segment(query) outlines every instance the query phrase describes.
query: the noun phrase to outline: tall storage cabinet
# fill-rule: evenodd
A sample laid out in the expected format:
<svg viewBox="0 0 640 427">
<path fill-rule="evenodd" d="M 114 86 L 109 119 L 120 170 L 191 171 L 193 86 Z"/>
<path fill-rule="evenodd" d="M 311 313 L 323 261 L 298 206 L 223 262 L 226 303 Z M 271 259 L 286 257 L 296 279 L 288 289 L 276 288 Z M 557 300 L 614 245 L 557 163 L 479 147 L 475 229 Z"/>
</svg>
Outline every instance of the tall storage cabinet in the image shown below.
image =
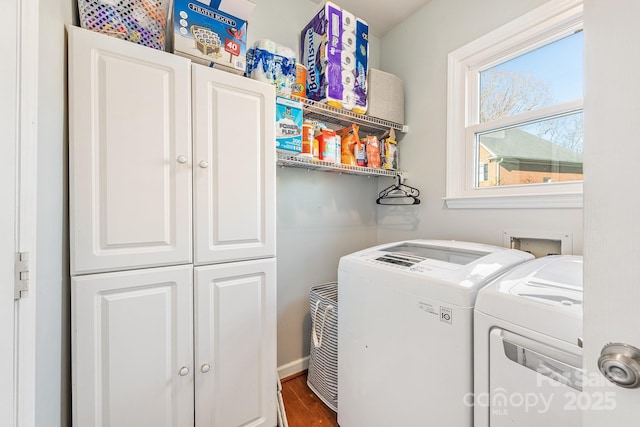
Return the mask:
<svg viewBox="0 0 640 427">
<path fill-rule="evenodd" d="M 174 427 L 276 426 L 276 385 L 275 136 L 275 94 L 272 86 L 198 65 L 180 57 L 74 27 L 69 27 L 70 183 L 70 228 L 72 291 L 72 388 L 73 423 L 75 427 L 98 426 L 122 427 L 146 425 Z"/>
</svg>

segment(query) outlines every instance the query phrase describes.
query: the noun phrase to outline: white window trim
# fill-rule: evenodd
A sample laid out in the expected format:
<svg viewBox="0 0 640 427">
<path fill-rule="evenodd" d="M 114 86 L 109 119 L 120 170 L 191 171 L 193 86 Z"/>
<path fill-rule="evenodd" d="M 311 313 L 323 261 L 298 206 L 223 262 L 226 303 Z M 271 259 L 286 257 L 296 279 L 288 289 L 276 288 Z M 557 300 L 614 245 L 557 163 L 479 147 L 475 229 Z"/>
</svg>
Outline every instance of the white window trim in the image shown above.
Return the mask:
<svg viewBox="0 0 640 427">
<path fill-rule="evenodd" d="M 538 184 L 514 185 L 500 187 L 474 188 L 474 144 L 467 133 L 471 125 L 476 130 L 483 126 L 471 120 L 477 116 L 477 102 L 468 98 L 478 84 L 478 72 L 528 51 L 535 45 L 545 45 L 553 41 L 574 33 L 582 28 L 583 12 L 582 0 L 553 0 L 449 54 L 448 59 L 447 156 L 446 205 L 450 208 L 582 208 L 582 181 Z M 582 101 L 549 107 L 557 111 L 569 112 L 582 109 Z M 525 113 L 528 119 L 534 119 L 550 111 L 543 109 Z M 506 124 L 522 120 L 524 115 L 502 119 Z"/>
</svg>

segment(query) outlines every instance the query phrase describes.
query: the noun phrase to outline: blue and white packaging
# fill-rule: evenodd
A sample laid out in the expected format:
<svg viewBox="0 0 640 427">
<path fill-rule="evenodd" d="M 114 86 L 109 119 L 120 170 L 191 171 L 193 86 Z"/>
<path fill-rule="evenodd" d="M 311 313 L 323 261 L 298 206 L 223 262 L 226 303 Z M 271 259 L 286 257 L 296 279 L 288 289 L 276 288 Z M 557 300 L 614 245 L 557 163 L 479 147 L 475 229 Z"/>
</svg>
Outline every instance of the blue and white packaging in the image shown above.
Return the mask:
<svg viewBox="0 0 640 427">
<path fill-rule="evenodd" d="M 302 151 L 302 135 L 303 113 L 302 104 L 298 101 L 278 96 L 276 99 L 276 149 L 280 151 L 295 155 Z"/>
<path fill-rule="evenodd" d="M 277 95 L 287 97 L 291 96 L 292 88 L 296 78 L 296 60 L 295 53 L 292 49 L 269 40 L 265 39 L 256 41 L 252 47 L 247 51 L 247 65 L 246 76 L 256 80 L 265 82 L 275 86 Z"/>
<path fill-rule="evenodd" d="M 357 17 L 356 22 L 356 30 L 355 37 L 356 41 L 354 74 L 355 78 L 354 90 L 355 98 L 355 104 L 352 109 L 355 113 L 364 114 L 367 110 L 367 85 L 368 63 L 368 24 L 363 20 Z"/>
</svg>

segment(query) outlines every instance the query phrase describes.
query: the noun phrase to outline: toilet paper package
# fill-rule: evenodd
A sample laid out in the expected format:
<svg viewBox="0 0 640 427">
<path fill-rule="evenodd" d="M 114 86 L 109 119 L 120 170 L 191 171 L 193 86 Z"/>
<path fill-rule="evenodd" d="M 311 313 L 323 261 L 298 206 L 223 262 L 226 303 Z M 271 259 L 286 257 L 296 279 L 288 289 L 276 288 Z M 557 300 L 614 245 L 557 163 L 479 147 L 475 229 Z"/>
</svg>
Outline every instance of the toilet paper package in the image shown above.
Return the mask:
<svg viewBox="0 0 640 427">
<path fill-rule="evenodd" d="M 245 75 L 253 79 L 271 84 L 275 86 L 277 95 L 286 97 L 290 97 L 292 92 L 292 88 L 295 83 L 296 77 L 296 63 L 295 52 L 291 49 L 267 39 L 257 40 L 247 53 L 247 69 Z"/>
<path fill-rule="evenodd" d="M 368 62 L 368 24 L 363 20 L 357 17 L 356 22 L 356 39 L 355 62 L 354 67 L 355 83 L 353 91 L 355 95 L 355 105 L 352 110 L 359 114 L 364 114 L 367 110 L 368 106 L 367 99 L 367 84 Z"/>
<path fill-rule="evenodd" d="M 341 63 L 342 71 L 349 71 L 353 73 L 355 72 L 356 64 L 355 54 L 351 52 L 347 51 L 342 51 L 340 57 L 341 55 Z"/>
<path fill-rule="evenodd" d="M 349 32 L 354 33 L 356 28 L 356 20 L 355 16 L 351 13 L 343 9 L 342 10 L 342 22 L 343 32 Z"/>
<path fill-rule="evenodd" d="M 302 64 L 307 67 L 307 97 L 317 101 L 325 101 L 329 105 L 363 114 L 367 111 L 368 36 L 368 23 L 330 2 L 326 2 L 324 6 L 304 29 L 301 35 L 301 52 Z"/>
<path fill-rule="evenodd" d="M 343 90 L 346 91 L 353 91 L 355 84 L 355 76 L 352 70 L 348 71 L 343 71 L 342 74 L 342 80 Z M 343 99 L 345 98 L 343 95 Z"/>
<path fill-rule="evenodd" d="M 301 62 L 307 69 L 307 97 L 316 101 L 326 101 L 333 106 L 341 107 L 343 97 L 342 74 L 342 11 L 338 6 L 330 2 L 327 2 L 305 27 L 301 34 Z"/>
<path fill-rule="evenodd" d="M 298 101 L 293 100 L 278 96 L 276 99 L 276 149 L 283 152 L 294 155 L 302 152 L 302 139 L 303 115 L 302 104 Z"/>
<path fill-rule="evenodd" d="M 343 51 L 347 51 L 352 53 L 355 54 L 356 46 L 356 42 L 355 33 L 347 31 L 343 31 L 342 36 L 342 49 Z"/>
</svg>

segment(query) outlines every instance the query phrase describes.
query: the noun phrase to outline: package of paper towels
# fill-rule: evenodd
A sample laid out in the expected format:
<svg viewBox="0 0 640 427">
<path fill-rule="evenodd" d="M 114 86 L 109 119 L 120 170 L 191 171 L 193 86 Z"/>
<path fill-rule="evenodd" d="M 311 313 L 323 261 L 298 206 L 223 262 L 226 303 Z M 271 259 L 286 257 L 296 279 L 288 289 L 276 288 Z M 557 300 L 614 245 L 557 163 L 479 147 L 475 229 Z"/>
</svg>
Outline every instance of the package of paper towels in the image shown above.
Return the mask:
<svg viewBox="0 0 640 427">
<path fill-rule="evenodd" d="M 247 54 L 247 65 L 246 76 L 253 79 L 269 83 L 275 86 L 277 95 L 286 97 L 290 97 L 293 85 L 296 78 L 296 59 L 294 50 L 267 39 L 263 39 L 255 42 L 253 46 L 249 50 Z"/>
<path fill-rule="evenodd" d="M 367 88 L 366 74 L 368 70 L 368 25 L 362 20 L 331 2 L 326 2 L 301 33 L 301 62 L 307 69 L 307 97 L 317 101 L 325 101 L 330 105 L 364 114 L 367 108 L 366 92 Z"/>
<path fill-rule="evenodd" d="M 397 123 L 404 124 L 404 93 L 402 80 L 393 74 L 370 68 L 368 75 L 368 108 L 367 115 Z"/>
</svg>

